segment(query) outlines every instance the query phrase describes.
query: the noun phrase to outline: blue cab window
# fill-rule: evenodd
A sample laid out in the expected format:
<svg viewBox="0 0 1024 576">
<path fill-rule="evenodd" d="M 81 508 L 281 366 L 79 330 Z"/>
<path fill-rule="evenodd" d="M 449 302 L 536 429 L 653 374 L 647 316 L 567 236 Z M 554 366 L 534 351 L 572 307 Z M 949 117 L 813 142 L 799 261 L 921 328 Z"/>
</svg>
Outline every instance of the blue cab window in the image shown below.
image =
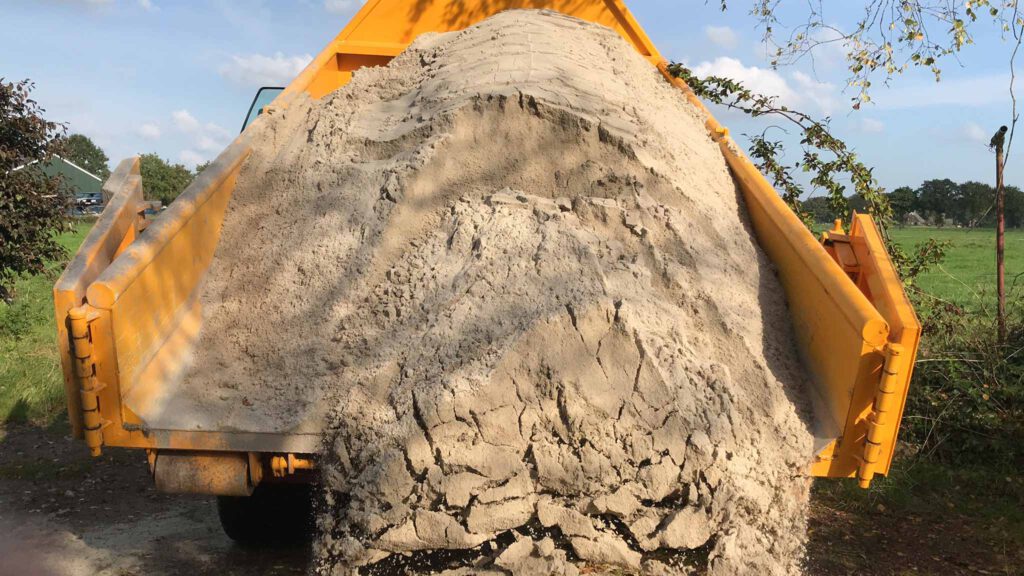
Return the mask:
<svg viewBox="0 0 1024 576">
<path fill-rule="evenodd" d="M 262 113 L 264 107 L 271 103 L 284 89 L 279 87 L 265 87 L 260 89 L 253 101 L 248 114 L 243 125 L 242 132 Z"/>
</svg>

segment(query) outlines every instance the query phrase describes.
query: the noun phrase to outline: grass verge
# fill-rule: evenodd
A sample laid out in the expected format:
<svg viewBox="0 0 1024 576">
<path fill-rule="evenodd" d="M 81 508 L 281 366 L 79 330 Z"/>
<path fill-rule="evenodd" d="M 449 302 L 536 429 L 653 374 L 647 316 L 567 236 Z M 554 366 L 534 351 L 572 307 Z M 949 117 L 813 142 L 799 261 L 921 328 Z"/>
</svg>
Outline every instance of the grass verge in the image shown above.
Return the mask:
<svg viewBox="0 0 1024 576">
<path fill-rule="evenodd" d="M 64 408 L 63 381 L 55 339 L 56 335 L 52 291 L 53 285 L 65 263 L 51 263 L 47 273 L 20 279 L 16 284 L 16 297 L 11 304 L 0 303 L 0 422 L 48 422 Z M 78 222 L 72 231 L 59 235 L 59 241 L 72 255 L 77 250 L 91 227 L 92 222 Z"/>
</svg>

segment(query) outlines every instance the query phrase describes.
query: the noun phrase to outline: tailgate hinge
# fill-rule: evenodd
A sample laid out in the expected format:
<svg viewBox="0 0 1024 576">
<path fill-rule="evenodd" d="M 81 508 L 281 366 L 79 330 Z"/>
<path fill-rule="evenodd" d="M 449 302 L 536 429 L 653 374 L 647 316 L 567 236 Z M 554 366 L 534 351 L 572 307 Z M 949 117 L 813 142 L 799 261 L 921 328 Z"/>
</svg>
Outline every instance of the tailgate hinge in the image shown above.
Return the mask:
<svg viewBox="0 0 1024 576">
<path fill-rule="evenodd" d="M 85 440 L 92 456 L 100 456 L 103 442 L 102 431 L 110 422 L 101 418 L 98 393 L 105 386 L 97 381 L 95 362 L 93 356 L 93 339 L 90 325 L 98 316 L 94 309 L 86 305 L 71 309 L 69 313 L 71 342 L 71 351 L 74 358 L 74 373 L 80 392 Z"/>
<path fill-rule="evenodd" d="M 861 488 L 869 488 L 882 454 L 883 443 L 891 443 L 888 437 L 892 432 L 897 422 L 899 406 L 901 396 L 897 389 L 900 373 L 902 369 L 904 351 L 903 346 L 897 343 L 888 343 L 884 349 L 885 357 L 881 377 L 868 422 L 868 428 L 864 445 L 864 452 L 857 473 L 858 481 Z"/>
</svg>

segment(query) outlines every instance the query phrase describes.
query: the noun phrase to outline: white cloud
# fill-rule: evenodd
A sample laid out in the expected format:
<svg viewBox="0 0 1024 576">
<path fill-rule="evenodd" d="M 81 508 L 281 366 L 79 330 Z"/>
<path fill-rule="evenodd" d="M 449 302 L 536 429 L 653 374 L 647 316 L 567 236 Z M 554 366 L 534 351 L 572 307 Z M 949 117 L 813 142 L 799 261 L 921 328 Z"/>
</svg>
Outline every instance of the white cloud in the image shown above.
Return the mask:
<svg viewBox="0 0 1024 576">
<path fill-rule="evenodd" d="M 798 93 L 802 100 L 811 101 L 823 114 L 830 115 L 839 105 L 836 95 L 839 92 L 834 84 L 820 82 L 800 71 L 794 71 L 791 76 L 797 85 Z"/>
<path fill-rule="evenodd" d="M 312 60 L 312 56 L 308 54 L 292 56 L 286 56 L 279 52 L 271 56 L 256 54 L 242 56 L 236 55 L 231 55 L 231 63 L 225 65 L 220 69 L 221 76 L 240 84 L 250 86 L 285 86 L 298 75 Z"/>
<path fill-rule="evenodd" d="M 199 121 L 187 110 L 177 110 L 172 113 L 172 119 L 175 125 L 180 131 L 188 133 L 196 132 L 200 127 Z"/>
<path fill-rule="evenodd" d="M 793 103 L 800 97 L 790 87 L 784 78 L 775 71 L 754 66 L 746 67 L 737 58 L 721 57 L 709 62 L 703 62 L 693 67 L 693 71 L 697 76 L 701 77 L 714 75 L 733 79 L 741 82 L 748 88 L 758 93 L 778 97 L 782 102 Z"/>
<path fill-rule="evenodd" d="M 197 148 L 202 151 L 209 152 L 215 152 L 220 150 L 225 147 L 212 138 L 204 135 L 199 137 L 196 143 Z"/>
<path fill-rule="evenodd" d="M 859 125 L 860 130 L 866 133 L 880 133 L 885 131 L 885 124 L 877 119 L 867 118 L 863 118 Z"/>
<path fill-rule="evenodd" d="M 731 28 L 727 26 L 709 26 L 705 27 L 704 32 L 707 39 L 716 45 L 731 50 L 737 47 L 739 38 L 735 31 Z"/>
<path fill-rule="evenodd" d="M 363 0 L 324 0 L 324 7 L 328 12 L 342 14 L 351 12 L 363 4 Z"/>
<path fill-rule="evenodd" d="M 152 0 L 137 0 L 137 4 L 143 9 L 151 12 L 160 10 L 159 8 L 153 4 Z"/>
<path fill-rule="evenodd" d="M 187 167 L 192 168 L 206 161 L 206 157 L 190 149 L 184 149 L 179 154 L 179 158 Z"/>
<path fill-rule="evenodd" d="M 203 131 L 208 135 L 216 139 L 225 140 L 231 140 L 237 134 L 214 123 L 208 123 L 203 126 Z"/>
<path fill-rule="evenodd" d="M 994 131 L 990 134 L 986 133 L 985 129 L 978 124 L 970 121 L 961 126 L 960 131 L 962 138 L 973 143 L 988 144 Z"/>
<path fill-rule="evenodd" d="M 834 84 L 819 82 L 803 72 L 796 71 L 791 74 L 793 86 L 788 79 L 774 70 L 752 66 L 746 66 L 738 59 L 727 57 L 720 57 L 712 61 L 701 63 L 691 68 L 695 74 L 702 77 L 711 75 L 734 79 L 753 91 L 768 96 L 775 96 L 781 104 L 794 108 L 816 113 L 831 114 L 838 106 L 838 90 Z"/>
<path fill-rule="evenodd" d="M 187 149 L 181 151 L 179 155 L 183 162 L 193 166 L 211 158 L 229 145 L 234 136 L 232 132 L 214 123 L 204 123 L 197 119 L 190 111 L 182 109 L 172 112 L 172 120 L 177 130 L 190 136 L 192 142 Z"/>
<path fill-rule="evenodd" d="M 848 41 L 836 28 L 830 27 L 818 30 L 814 35 L 815 45 L 811 53 L 816 71 L 823 68 L 829 70 L 837 67 L 845 62 L 850 49 Z"/>
<path fill-rule="evenodd" d="M 188 110 L 183 109 L 172 112 L 172 120 L 177 129 L 182 132 L 190 134 L 196 134 L 199 138 L 204 137 L 208 137 L 215 140 L 222 141 L 232 139 L 234 135 L 231 131 L 215 123 L 210 122 L 205 124 L 201 122 Z"/>
<path fill-rule="evenodd" d="M 158 139 L 162 134 L 160 127 L 151 123 L 147 123 L 139 126 L 137 129 L 138 134 L 144 138 L 149 139 Z"/>
</svg>

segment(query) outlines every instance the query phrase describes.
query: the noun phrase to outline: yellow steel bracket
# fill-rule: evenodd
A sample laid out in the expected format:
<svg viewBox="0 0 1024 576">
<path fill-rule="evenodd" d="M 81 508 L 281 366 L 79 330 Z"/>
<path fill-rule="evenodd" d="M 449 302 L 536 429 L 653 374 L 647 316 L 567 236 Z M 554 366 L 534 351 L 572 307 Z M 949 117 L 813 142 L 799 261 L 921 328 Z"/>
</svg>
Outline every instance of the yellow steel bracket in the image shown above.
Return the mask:
<svg viewBox="0 0 1024 576">
<path fill-rule="evenodd" d="M 875 350 L 883 359 L 872 395 L 870 407 L 863 412 L 863 426 L 858 426 L 853 436 L 858 450 L 856 476 L 861 487 L 868 488 L 874 476 L 887 474 L 892 461 L 900 423 L 920 339 L 921 327 L 888 255 L 880 232 L 869 216 L 855 213 L 848 234 L 841 223 L 838 219 L 832 229 L 822 235 L 822 245 L 862 293 L 869 298 L 891 327 L 891 332 L 885 345 Z"/>
<path fill-rule="evenodd" d="M 878 469 L 883 456 L 883 450 L 888 439 L 895 438 L 903 397 L 900 393 L 901 389 L 900 381 L 905 371 L 905 351 L 900 343 L 889 343 L 885 348 L 885 360 L 882 373 L 871 414 L 868 419 L 868 431 L 865 439 L 863 459 L 858 469 L 857 478 L 861 488 L 868 488 L 875 473 Z"/>
<path fill-rule="evenodd" d="M 140 205 L 144 202 L 139 157 L 123 160 L 102 187 L 105 206 L 103 212 L 54 286 L 54 313 L 68 409 L 69 422 L 74 436 L 82 438 L 84 434 L 80 401 L 79 386 L 75 372 L 75 361 L 70 349 L 71 339 L 69 321 L 70 310 L 85 303 L 87 287 L 139 236 L 146 222 L 140 215 Z M 107 406 L 109 416 L 111 407 Z M 108 380 L 107 384 L 115 384 Z"/>
<path fill-rule="evenodd" d="M 111 422 L 102 418 L 100 412 L 99 393 L 105 386 L 97 380 L 96 367 L 93 356 L 93 344 L 90 323 L 100 317 L 92 307 L 85 305 L 71 309 L 68 315 L 70 327 L 71 348 L 74 359 L 74 376 L 79 389 L 84 438 L 92 456 L 100 456 L 103 443 L 102 430 Z"/>
</svg>

